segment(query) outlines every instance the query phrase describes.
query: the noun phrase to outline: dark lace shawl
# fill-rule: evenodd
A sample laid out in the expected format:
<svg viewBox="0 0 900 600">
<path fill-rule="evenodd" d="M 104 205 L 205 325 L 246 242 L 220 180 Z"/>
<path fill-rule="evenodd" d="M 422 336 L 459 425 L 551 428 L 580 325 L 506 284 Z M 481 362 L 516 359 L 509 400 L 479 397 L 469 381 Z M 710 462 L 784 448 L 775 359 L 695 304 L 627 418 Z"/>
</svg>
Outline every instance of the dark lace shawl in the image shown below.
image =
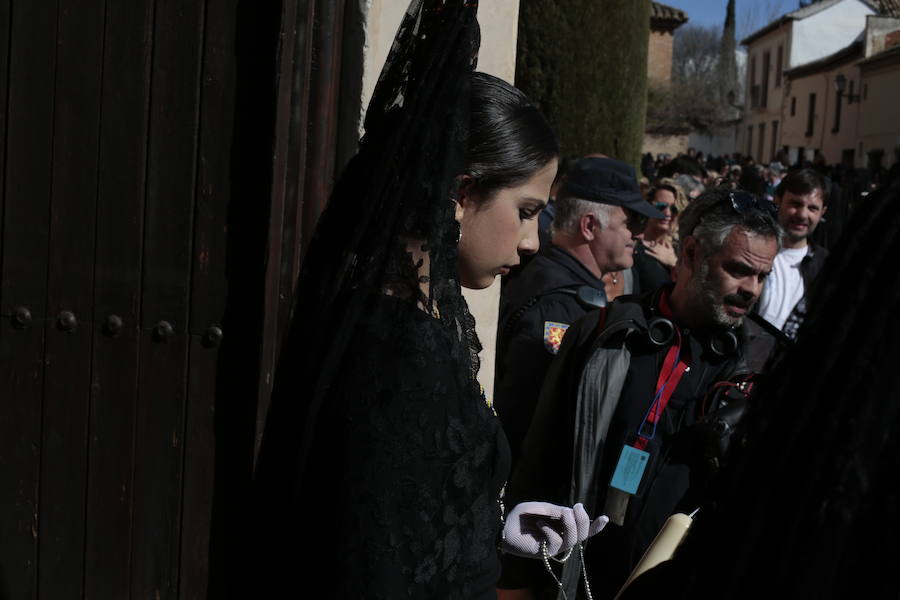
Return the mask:
<svg viewBox="0 0 900 600">
<path fill-rule="evenodd" d="M 464 171 L 470 80 L 478 48 L 477 2 L 458 0 L 412 0 L 368 108 L 361 147 L 341 177 L 320 220 L 302 268 L 291 328 L 280 358 L 256 475 L 256 493 L 264 520 L 260 526 L 262 571 L 273 587 L 283 589 L 284 580 L 324 582 L 331 591 L 323 597 L 473 597 L 473 585 L 492 567 L 499 519 L 496 496 L 505 473 L 497 458 L 503 435 L 481 398 L 476 378 L 479 346 L 457 277 L 457 228 L 451 196 L 456 175 Z M 426 261 L 414 264 L 412 250 Z"/>
</svg>

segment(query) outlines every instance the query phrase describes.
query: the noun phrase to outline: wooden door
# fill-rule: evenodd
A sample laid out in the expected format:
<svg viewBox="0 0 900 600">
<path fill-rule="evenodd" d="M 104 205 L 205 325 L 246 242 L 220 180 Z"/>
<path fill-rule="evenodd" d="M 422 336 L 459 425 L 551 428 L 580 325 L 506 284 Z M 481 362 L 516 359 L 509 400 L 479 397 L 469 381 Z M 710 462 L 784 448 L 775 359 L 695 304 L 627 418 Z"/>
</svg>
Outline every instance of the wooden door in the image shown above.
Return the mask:
<svg viewBox="0 0 900 600">
<path fill-rule="evenodd" d="M 245 513 L 257 430 L 279 333 L 285 326 L 299 252 L 305 189 L 317 188 L 319 210 L 332 179 L 336 110 L 320 100 L 336 97 L 341 55 L 324 66 L 314 64 L 317 53 L 340 48 L 343 2 L 210 0 L 50 1 L 0 0 L 0 379 L 0 599 L 226 598 Z M 314 144 L 325 159 L 309 172 L 307 146 Z M 307 124 L 307 114 L 324 115 L 324 130 Z M 266 314 L 273 305 L 280 318 Z"/>
</svg>

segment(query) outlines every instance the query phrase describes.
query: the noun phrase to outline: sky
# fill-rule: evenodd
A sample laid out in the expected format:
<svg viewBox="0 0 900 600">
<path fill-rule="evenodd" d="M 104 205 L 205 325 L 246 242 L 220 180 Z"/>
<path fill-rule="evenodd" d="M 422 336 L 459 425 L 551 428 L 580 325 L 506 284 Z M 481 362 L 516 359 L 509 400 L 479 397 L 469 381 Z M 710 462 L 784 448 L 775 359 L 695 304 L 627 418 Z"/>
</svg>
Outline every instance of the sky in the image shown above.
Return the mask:
<svg viewBox="0 0 900 600">
<path fill-rule="evenodd" d="M 762 27 L 776 18 L 799 7 L 799 0 L 736 0 L 736 15 L 738 39 Z M 724 23 L 727 0 L 660 0 L 661 3 L 680 9 L 686 12 L 689 18 L 688 25 L 696 25 L 722 27 Z"/>
</svg>

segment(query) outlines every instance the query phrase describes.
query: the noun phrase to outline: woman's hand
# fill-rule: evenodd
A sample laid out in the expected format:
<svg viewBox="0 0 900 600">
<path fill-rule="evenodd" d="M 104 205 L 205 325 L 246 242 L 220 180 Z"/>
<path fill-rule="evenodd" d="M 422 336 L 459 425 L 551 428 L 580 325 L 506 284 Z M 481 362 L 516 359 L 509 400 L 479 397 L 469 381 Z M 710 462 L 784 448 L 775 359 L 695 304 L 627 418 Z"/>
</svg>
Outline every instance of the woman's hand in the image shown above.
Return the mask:
<svg viewBox="0 0 900 600">
<path fill-rule="evenodd" d="M 608 521 L 608 517 L 602 516 L 592 521 L 580 502 L 571 508 L 560 506 L 545 502 L 526 502 L 516 505 L 508 514 L 503 531 L 503 548 L 506 552 L 520 556 L 540 558 L 542 544 L 546 544 L 547 553 L 552 556 L 567 552 L 575 546 L 602 530 Z"/>
<path fill-rule="evenodd" d="M 677 257 L 674 248 L 670 240 L 666 239 L 661 241 L 651 242 L 644 242 L 646 253 L 668 268 L 672 268 L 676 265 Z"/>
</svg>

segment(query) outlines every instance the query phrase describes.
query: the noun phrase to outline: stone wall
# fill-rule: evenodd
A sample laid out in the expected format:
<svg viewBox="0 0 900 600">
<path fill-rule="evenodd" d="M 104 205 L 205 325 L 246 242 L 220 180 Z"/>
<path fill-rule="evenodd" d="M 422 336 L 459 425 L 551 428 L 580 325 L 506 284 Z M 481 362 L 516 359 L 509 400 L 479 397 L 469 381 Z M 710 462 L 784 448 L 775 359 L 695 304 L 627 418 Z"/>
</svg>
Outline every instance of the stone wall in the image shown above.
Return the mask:
<svg viewBox="0 0 900 600">
<path fill-rule="evenodd" d="M 688 135 L 660 135 L 648 133 L 644 135 L 642 149 L 642 153 L 650 152 L 655 157 L 661 153 L 666 153 L 674 157 L 680 153 L 686 152 L 688 145 Z"/>
</svg>

